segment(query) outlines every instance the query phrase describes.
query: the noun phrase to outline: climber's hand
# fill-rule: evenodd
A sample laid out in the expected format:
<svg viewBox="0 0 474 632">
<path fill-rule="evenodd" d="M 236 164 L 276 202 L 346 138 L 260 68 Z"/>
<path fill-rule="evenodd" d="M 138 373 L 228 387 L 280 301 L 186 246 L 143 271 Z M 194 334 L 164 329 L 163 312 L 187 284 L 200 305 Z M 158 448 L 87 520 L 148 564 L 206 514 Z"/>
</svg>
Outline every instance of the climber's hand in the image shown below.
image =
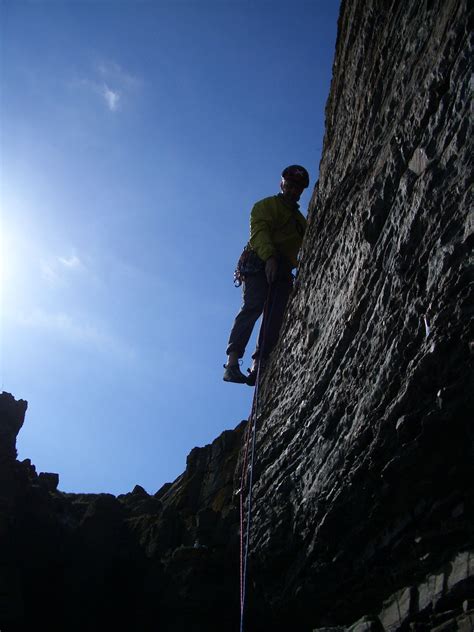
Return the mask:
<svg viewBox="0 0 474 632">
<path fill-rule="evenodd" d="M 278 268 L 278 262 L 275 256 L 270 256 L 267 260 L 265 264 L 265 271 L 267 280 L 270 285 L 272 283 L 276 280 Z"/>
</svg>

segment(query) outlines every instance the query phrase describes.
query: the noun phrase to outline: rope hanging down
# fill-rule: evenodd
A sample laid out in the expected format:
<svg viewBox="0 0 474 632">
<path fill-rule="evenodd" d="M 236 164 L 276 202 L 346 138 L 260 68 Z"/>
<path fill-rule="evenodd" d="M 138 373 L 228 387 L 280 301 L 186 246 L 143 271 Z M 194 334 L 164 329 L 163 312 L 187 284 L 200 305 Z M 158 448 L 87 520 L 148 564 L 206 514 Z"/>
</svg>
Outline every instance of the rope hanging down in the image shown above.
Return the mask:
<svg viewBox="0 0 474 632">
<path fill-rule="evenodd" d="M 239 493 L 240 499 L 240 632 L 244 632 L 244 616 L 246 592 L 247 574 L 247 569 L 252 511 L 252 495 L 255 452 L 257 417 L 260 377 L 261 361 L 259 361 L 257 371 L 256 382 L 250 417 L 249 417 L 244 437 L 244 451 L 242 465 L 242 469 Z M 265 304 L 262 322 L 262 334 L 260 351 L 264 350 L 265 338 L 265 331 L 268 314 L 267 314 L 270 301 L 271 286 L 270 286 Z M 248 478 L 248 491 L 246 513 L 244 506 L 244 493 L 247 486 L 247 480 Z M 248 464 L 249 449 L 250 445 L 250 461 Z"/>
</svg>

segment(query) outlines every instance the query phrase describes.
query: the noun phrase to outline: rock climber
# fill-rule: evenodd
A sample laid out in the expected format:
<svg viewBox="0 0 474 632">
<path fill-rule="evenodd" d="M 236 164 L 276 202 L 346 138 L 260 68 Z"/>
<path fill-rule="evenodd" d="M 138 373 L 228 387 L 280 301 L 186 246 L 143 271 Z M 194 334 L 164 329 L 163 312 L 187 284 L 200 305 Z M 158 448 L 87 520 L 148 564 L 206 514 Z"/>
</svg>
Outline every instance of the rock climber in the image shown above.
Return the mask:
<svg viewBox="0 0 474 632">
<path fill-rule="evenodd" d="M 281 174 L 280 193 L 260 200 L 253 207 L 250 218 L 250 239 L 239 260 L 234 276 L 237 286 L 243 284 L 243 302 L 233 324 L 226 351 L 227 357 L 223 378 L 226 382 L 243 383 L 254 386 L 256 381 L 259 363 L 262 370 L 266 359 L 276 344 L 288 299 L 293 288 L 293 277 L 292 270 L 298 265 L 297 257 L 306 227 L 306 220 L 300 211 L 298 202 L 304 189 L 309 186 L 309 176 L 307 170 L 299 165 L 292 165 L 285 168 Z M 255 351 L 252 356 L 253 361 L 247 376 L 242 373 L 239 366 L 239 360 L 243 356 L 254 326 L 263 311 L 264 315 Z"/>
</svg>

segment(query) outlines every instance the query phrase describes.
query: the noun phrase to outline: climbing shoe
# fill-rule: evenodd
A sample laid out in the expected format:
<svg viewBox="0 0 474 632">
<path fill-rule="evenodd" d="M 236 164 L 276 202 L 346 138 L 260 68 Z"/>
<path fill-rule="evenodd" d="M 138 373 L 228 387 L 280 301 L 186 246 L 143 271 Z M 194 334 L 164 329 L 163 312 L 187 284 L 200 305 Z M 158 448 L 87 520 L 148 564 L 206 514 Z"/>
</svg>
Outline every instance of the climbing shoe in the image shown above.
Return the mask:
<svg viewBox="0 0 474 632">
<path fill-rule="evenodd" d="M 224 371 L 223 380 L 227 382 L 239 383 L 244 384 L 242 383 L 247 383 L 247 379 L 245 375 L 240 371 L 239 365 L 228 365 L 224 364 Z"/>
<path fill-rule="evenodd" d="M 258 372 L 258 364 L 257 366 L 253 366 L 252 368 L 247 369 L 248 374 L 246 377 L 246 384 L 250 386 L 255 386 L 257 378 Z M 265 360 L 260 360 L 260 370 L 261 374 L 263 373 L 265 366 Z"/>
<path fill-rule="evenodd" d="M 246 384 L 250 386 L 255 386 L 257 377 L 258 370 L 256 369 L 248 369 L 248 374 L 246 377 Z"/>
</svg>

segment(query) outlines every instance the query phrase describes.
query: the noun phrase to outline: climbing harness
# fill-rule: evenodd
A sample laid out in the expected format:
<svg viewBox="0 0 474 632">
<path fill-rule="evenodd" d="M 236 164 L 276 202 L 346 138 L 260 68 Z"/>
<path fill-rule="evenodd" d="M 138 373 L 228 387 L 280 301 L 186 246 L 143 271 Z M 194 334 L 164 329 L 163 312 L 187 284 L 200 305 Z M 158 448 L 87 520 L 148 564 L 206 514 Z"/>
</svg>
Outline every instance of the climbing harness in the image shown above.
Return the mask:
<svg viewBox="0 0 474 632">
<path fill-rule="evenodd" d="M 244 438 L 244 448 L 240 486 L 238 492 L 240 499 L 240 632 L 244 632 L 244 617 L 247 576 L 247 569 L 252 513 L 252 494 L 257 422 L 257 417 L 259 393 L 261 361 L 259 360 L 254 394 L 250 416 L 248 420 Z M 270 303 L 271 284 L 269 288 L 263 314 L 262 325 L 262 349 L 264 348 L 266 324 L 269 316 L 268 311 Z M 248 481 L 247 503 L 246 512 L 244 505 L 244 494 Z M 250 449 L 250 460 L 249 457 L 249 447 Z"/>
<path fill-rule="evenodd" d="M 234 287 L 240 287 L 245 280 L 246 276 L 256 274 L 265 269 L 265 263 L 251 248 L 248 243 L 241 254 L 234 272 Z"/>
</svg>

